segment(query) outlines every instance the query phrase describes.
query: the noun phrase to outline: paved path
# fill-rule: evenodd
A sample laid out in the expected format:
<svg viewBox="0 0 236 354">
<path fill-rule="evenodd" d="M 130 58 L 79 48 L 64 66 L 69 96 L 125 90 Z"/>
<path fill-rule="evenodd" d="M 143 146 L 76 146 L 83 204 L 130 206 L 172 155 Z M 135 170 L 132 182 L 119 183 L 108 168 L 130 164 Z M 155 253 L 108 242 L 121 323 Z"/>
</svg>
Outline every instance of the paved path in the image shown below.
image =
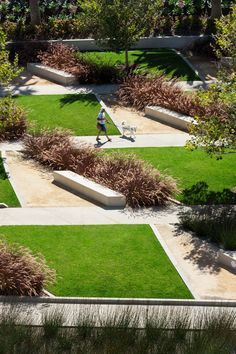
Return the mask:
<svg viewBox="0 0 236 354">
<path fill-rule="evenodd" d="M 11 208 L 1 209 L 0 216 L 0 225 L 85 225 L 108 224 L 143 224 L 164 223 L 173 224 L 178 222 L 178 218 L 177 215 L 180 209 L 178 206 L 172 205 L 168 207 L 159 207 L 134 211 L 127 209 L 107 209 L 95 205 L 92 207 L 48 207 L 36 208 L 38 207 L 30 208 Z"/>
<path fill-rule="evenodd" d="M 99 148 L 115 148 L 148 147 L 173 147 L 184 146 L 189 139 L 190 138 L 189 134 L 185 133 L 181 133 L 177 134 L 152 134 L 138 135 L 135 140 L 129 138 L 125 138 L 120 136 L 112 136 L 112 142 L 108 142 L 106 138 L 102 136 L 99 145 L 96 141 L 96 136 L 87 136 L 75 137 L 75 141 L 79 143 L 84 142 L 91 144 Z M 0 151 L 19 151 L 23 149 L 22 144 L 19 142 L 7 143 L 9 142 L 0 143 Z"/>
<path fill-rule="evenodd" d="M 21 86 L 15 85 L 11 86 L 11 90 L 13 91 L 15 95 L 42 95 L 63 94 L 86 93 L 108 94 L 115 93 L 118 88 L 118 84 L 114 84 L 92 85 L 94 84 L 87 85 L 67 86 L 63 86 L 56 84 L 45 85 L 45 84 L 41 85 L 35 84 L 37 85 L 25 85 Z M 211 80 L 206 82 L 198 81 L 181 81 L 176 84 L 184 90 L 191 90 L 189 91 L 196 90 L 202 88 L 206 88 L 208 84 L 212 82 Z M 0 96 L 5 95 L 5 90 L 0 87 Z"/>
</svg>

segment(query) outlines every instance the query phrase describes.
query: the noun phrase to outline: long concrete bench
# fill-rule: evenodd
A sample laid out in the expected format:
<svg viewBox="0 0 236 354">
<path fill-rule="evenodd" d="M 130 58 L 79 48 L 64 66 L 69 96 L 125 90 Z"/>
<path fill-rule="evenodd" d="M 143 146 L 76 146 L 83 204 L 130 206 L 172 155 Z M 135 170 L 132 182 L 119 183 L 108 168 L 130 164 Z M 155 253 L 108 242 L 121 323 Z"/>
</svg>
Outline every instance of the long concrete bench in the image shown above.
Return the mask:
<svg viewBox="0 0 236 354">
<path fill-rule="evenodd" d="M 28 63 L 27 66 L 27 70 L 33 74 L 37 75 L 38 76 L 49 80 L 59 84 L 67 86 L 67 85 L 71 85 L 77 82 L 77 80 L 76 76 L 61 70 L 57 70 L 43 65 L 44 64 L 34 63 Z"/>
<path fill-rule="evenodd" d="M 86 178 L 71 171 L 53 171 L 54 182 L 59 185 L 68 189 L 79 193 L 90 199 L 95 201 L 103 205 L 113 207 L 120 207 L 124 208 L 126 204 L 126 197 L 119 193 L 101 185 Z"/>
<path fill-rule="evenodd" d="M 185 131 L 188 131 L 188 125 L 193 122 L 195 121 L 192 117 L 184 115 L 168 109 L 158 106 L 148 106 L 146 107 L 145 108 L 145 114 L 146 116 L 163 123 L 174 127 Z"/>
<path fill-rule="evenodd" d="M 218 263 L 226 267 L 230 270 L 234 272 L 236 272 L 236 252 L 234 251 L 228 251 L 220 250 L 218 253 Z"/>
</svg>

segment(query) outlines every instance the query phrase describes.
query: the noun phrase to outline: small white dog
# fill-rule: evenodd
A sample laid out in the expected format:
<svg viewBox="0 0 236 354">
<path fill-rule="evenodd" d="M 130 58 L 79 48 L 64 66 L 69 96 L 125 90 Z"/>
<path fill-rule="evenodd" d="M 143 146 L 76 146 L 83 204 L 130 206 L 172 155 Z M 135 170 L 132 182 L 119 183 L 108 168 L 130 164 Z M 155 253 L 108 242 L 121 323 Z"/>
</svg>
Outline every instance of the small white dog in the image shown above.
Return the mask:
<svg viewBox="0 0 236 354">
<path fill-rule="evenodd" d="M 125 121 L 123 121 L 121 126 L 122 130 L 123 136 L 125 136 L 125 132 L 128 131 L 130 135 L 130 138 L 135 139 L 136 137 L 135 132 L 136 134 L 137 128 L 136 126 L 127 125 Z"/>
</svg>

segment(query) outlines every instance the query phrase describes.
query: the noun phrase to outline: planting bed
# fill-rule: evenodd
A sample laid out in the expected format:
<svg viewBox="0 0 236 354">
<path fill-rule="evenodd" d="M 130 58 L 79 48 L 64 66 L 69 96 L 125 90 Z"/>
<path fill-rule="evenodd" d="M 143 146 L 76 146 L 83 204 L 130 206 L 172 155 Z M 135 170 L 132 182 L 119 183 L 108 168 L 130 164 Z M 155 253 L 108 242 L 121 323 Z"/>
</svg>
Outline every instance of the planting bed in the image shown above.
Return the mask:
<svg viewBox="0 0 236 354">
<path fill-rule="evenodd" d="M 101 107 L 95 96 L 91 94 L 69 94 L 67 95 L 49 95 L 27 96 L 22 96 L 16 97 L 17 102 L 28 110 L 28 118 L 30 122 L 35 123 L 36 128 L 49 128 L 51 129 L 59 127 L 69 129 L 76 135 L 96 135 L 97 131 L 96 126 L 96 118 Z M 109 134 L 114 135 L 119 133 L 118 129 L 112 124 L 108 126 Z M 110 122 L 111 118 L 109 118 Z"/>
<path fill-rule="evenodd" d="M 97 226 L 14 226 L 0 227 L 0 233 L 9 242 L 16 242 L 28 247 L 34 252 L 41 252 L 45 257 L 49 266 L 57 270 L 57 282 L 55 286 L 51 286 L 48 290 L 54 294 L 60 296 L 110 297 L 159 298 L 192 298 L 191 294 L 158 242 L 149 226 L 145 225 L 125 225 Z"/>
</svg>

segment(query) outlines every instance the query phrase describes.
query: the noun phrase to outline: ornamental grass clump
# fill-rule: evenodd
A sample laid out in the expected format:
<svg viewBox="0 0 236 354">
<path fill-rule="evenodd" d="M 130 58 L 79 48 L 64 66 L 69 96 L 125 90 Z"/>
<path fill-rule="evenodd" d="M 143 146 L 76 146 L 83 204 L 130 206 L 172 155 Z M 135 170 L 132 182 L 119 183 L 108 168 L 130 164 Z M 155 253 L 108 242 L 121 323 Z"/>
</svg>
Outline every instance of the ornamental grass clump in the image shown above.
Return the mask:
<svg viewBox="0 0 236 354">
<path fill-rule="evenodd" d="M 27 127 L 26 114 L 25 110 L 21 107 L 10 97 L 0 99 L 0 141 L 7 140 L 17 140 L 21 138 L 25 134 Z"/>
<path fill-rule="evenodd" d="M 23 296 L 39 296 L 43 294 L 43 290 L 45 286 L 55 281 L 55 271 L 50 269 L 46 264 L 44 257 L 41 254 L 33 255 L 29 249 L 16 244 L 9 245 L 4 241 L 0 241 L 0 295 Z"/>
<path fill-rule="evenodd" d="M 58 130 L 44 132 L 40 135 L 26 135 L 24 141 L 24 154 L 28 157 L 32 158 L 44 165 L 57 170 L 70 170 L 125 195 L 127 200 L 127 204 L 133 208 L 147 206 L 161 205 L 166 203 L 173 194 L 177 192 L 176 182 L 170 177 L 164 176 L 157 170 L 150 165 L 143 161 L 138 159 L 133 155 L 125 155 L 114 153 L 108 154 L 104 154 L 98 151 L 94 148 L 85 144 L 76 144 L 69 132 Z"/>
<path fill-rule="evenodd" d="M 146 106 L 160 106 L 166 108 L 188 115 L 192 115 L 193 110 L 195 105 L 192 95 L 186 95 L 180 88 L 176 86 L 176 80 L 169 80 L 162 76 L 156 77 L 152 77 L 136 75 L 137 76 L 130 76 L 124 79 L 122 84 L 121 84 L 117 94 L 118 98 L 123 105 L 134 107 L 142 111 Z"/>
<path fill-rule="evenodd" d="M 160 172 L 144 161 L 139 159 L 134 155 L 125 155 L 117 153 L 113 153 L 107 156 L 103 156 L 99 163 L 94 166 L 94 168 L 87 171 L 86 175 L 95 181 L 125 195 L 129 206 L 136 208 L 137 207 L 160 205 L 164 204 L 173 193 L 176 192 L 176 182 L 170 177 L 163 176 Z"/>
</svg>

